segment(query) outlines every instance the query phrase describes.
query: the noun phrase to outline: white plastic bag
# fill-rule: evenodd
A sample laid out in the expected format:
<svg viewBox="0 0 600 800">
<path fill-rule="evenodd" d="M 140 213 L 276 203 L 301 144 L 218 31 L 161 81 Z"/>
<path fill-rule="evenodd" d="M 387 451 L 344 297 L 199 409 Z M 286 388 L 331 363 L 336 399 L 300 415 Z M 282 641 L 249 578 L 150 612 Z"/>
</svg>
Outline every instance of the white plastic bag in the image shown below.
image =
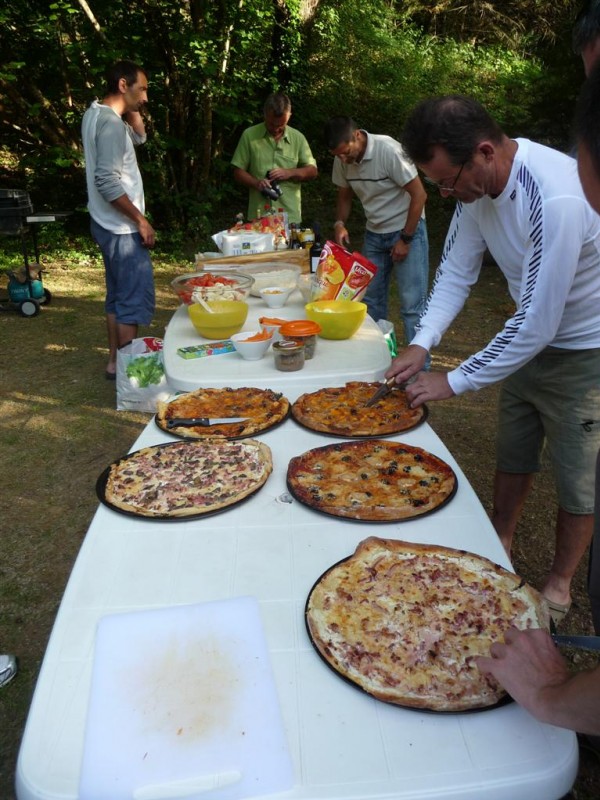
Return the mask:
<svg viewBox="0 0 600 800">
<path fill-rule="evenodd" d="M 116 391 L 117 395 L 117 410 L 133 410 L 154 413 L 157 409 L 157 401 L 168 399 L 170 392 L 164 370 L 162 352 L 162 340 L 151 337 L 135 339 L 117 351 Z"/>
<path fill-rule="evenodd" d="M 262 233 L 251 231 L 241 231 L 237 232 L 221 231 L 211 237 L 217 246 L 225 256 L 232 256 L 247 255 L 274 251 L 276 249 L 275 244 L 275 237 L 273 233 Z"/>
</svg>

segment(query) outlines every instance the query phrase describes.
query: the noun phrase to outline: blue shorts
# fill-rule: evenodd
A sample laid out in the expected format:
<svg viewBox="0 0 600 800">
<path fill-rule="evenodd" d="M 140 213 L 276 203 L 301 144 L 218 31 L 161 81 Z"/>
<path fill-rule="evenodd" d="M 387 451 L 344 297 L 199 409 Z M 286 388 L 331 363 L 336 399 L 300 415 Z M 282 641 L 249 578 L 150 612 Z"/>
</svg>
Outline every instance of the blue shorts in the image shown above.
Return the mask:
<svg viewBox="0 0 600 800">
<path fill-rule="evenodd" d="M 596 456 L 600 447 L 600 349 L 574 350 L 559 349 L 549 346 L 504 381 L 500 395 L 497 444 L 497 470 L 509 473 L 533 473 L 539 471 L 542 451 L 546 445 L 552 463 L 560 508 L 570 513 L 582 515 L 593 513 L 595 505 L 594 477 Z"/>
<path fill-rule="evenodd" d="M 155 307 L 155 296 L 152 264 L 148 249 L 144 246 L 139 233 L 125 234 L 114 234 L 91 220 L 91 235 L 100 248 L 105 265 L 106 289 L 105 312 L 115 316 L 117 323 L 136 325 L 149 325 L 153 318 Z"/>
</svg>

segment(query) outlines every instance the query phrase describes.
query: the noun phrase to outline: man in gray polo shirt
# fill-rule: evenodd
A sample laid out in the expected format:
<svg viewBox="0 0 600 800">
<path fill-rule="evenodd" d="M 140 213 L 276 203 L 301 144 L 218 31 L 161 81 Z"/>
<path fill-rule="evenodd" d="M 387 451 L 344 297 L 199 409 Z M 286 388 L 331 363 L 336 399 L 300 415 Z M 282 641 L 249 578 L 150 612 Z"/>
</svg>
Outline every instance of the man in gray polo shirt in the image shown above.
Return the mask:
<svg viewBox="0 0 600 800">
<path fill-rule="evenodd" d="M 378 267 L 377 275 L 370 284 L 364 299 L 370 315 L 376 320 L 388 318 L 388 298 L 391 275 L 395 273 L 400 300 L 405 339 L 408 344 L 413 339 L 418 321 L 424 307 L 428 285 L 428 242 L 424 214 L 424 206 L 427 196 L 414 165 L 405 154 L 400 143 L 388 136 L 372 134 L 358 128 L 351 117 L 337 116 L 330 119 L 325 126 L 326 145 L 334 157 L 332 179 L 338 190 L 336 210 L 335 241 L 342 246 L 349 246 L 349 235 L 346 225 L 350 212 L 354 193 L 359 197 L 367 219 L 363 254 Z"/>
</svg>

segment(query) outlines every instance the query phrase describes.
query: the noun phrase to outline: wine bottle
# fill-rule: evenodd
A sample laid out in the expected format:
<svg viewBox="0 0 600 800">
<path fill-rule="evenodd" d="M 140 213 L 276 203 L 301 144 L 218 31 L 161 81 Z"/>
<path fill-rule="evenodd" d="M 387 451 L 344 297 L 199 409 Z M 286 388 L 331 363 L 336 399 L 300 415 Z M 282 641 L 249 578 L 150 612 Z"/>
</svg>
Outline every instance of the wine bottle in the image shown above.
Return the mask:
<svg viewBox="0 0 600 800">
<path fill-rule="evenodd" d="M 297 228 L 296 223 L 291 223 L 290 244 L 290 249 L 300 249 L 302 246 L 298 237 Z"/>
<path fill-rule="evenodd" d="M 314 222 L 312 227 L 314 232 L 314 241 L 310 249 L 310 267 L 311 273 L 316 273 L 323 248 L 323 245 L 321 241 L 320 226 L 318 222 Z"/>
</svg>

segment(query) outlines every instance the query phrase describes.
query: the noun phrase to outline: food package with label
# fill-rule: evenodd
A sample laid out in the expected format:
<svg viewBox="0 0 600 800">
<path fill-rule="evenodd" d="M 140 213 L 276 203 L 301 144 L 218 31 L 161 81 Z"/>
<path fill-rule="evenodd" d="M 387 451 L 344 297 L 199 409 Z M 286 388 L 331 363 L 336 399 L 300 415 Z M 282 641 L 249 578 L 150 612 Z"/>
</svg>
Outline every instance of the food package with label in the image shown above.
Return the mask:
<svg viewBox="0 0 600 800">
<path fill-rule="evenodd" d="M 235 348 L 231 340 L 220 340 L 204 344 L 189 346 L 178 348 L 177 352 L 179 356 L 185 359 L 201 358 L 216 355 L 231 353 L 235 352 Z"/>
<path fill-rule="evenodd" d="M 239 221 L 232 227 L 225 231 L 220 232 L 212 236 L 214 242 L 225 256 L 237 256 L 271 252 L 287 248 L 287 213 L 282 213 L 266 215 L 246 223 Z"/>
<path fill-rule="evenodd" d="M 377 267 L 358 252 L 351 253 L 332 241 L 325 241 L 316 272 L 316 284 L 313 290 L 312 300 L 361 300 L 365 293 L 368 285 L 377 271 Z"/>
</svg>

